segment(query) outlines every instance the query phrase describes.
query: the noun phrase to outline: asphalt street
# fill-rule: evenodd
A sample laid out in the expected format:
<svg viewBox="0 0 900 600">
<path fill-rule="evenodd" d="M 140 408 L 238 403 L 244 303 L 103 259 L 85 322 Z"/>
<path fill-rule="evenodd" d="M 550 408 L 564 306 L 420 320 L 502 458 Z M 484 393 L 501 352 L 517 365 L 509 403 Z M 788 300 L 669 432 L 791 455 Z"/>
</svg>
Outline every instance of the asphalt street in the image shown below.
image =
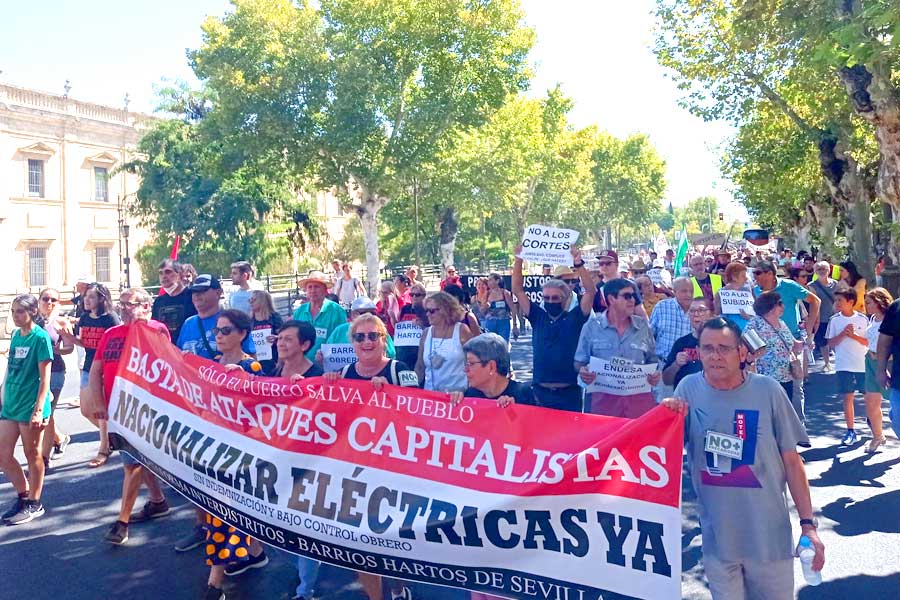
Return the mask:
<svg viewBox="0 0 900 600">
<path fill-rule="evenodd" d="M 195 515 L 188 502 L 171 489 L 166 492 L 174 510 L 170 516 L 150 523 L 132 525 L 128 544 L 116 548 L 103 541 L 104 533 L 117 517 L 122 477 L 119 459 L 116 455 L 101 469 L 89 469 L 87 463 L 96 454 L 98 434 L 66 400 L 77 395 L 78 375 L 72 362 L 58 415 L 61 429 L 73 437 L 65 456 L 53 462 L 42 496 L 48 514 L 32 523 L 17 527 L 0 527 L 0 600 L 26 598 L 38 599 L 63 597 L 69 600 L 120 598 L 200 598 L 205 590 L 207 571 L 200 549 L 183 555 L 172 551 L 173 544 L 191 529 Z M 857 430 L 864 432 L 862 441 L 849 448 L 837 445 L 844 426 L 841 405 L 834 392 L 835 376 L 815 373 L 810 376 L 807 395 L 808 430 L 814 446 L 803 452 L 827 557 L 823 584 L 815 588 L 805 587 L 800 570 L 796 567 L 797 597 L 801 599 L 844 599 L 856 596 L 891 598 L 900 590 L 900 456 L 900 444 L 886 421 L 889 442 L 885 451 L 872 455 L 864 453 L 869 437 L 863 416 L 857 416 Z M 296 584 L 295 560 L 286 553 L 269 548 L 270 565 L 226 581 L 228 599 L 290 599 Z M 702 532 L 696 516 L 694 497 L 686 477 L 683 494 L 682 596 L 691 599 L 710 598 L 702 573 Z M 365 597 L 351 573 L 326 566 L 321 573 L 318 597 L 331 600 L 361 600 Z M 531 342 L 526 335 L 513 345 L 513 360 L 517 379 L 530 380 Z M 464 592 L 438 588 L 420 589 L 413 585 L 414 597 L 438 600 L 467 598 Z M 5 507 L 13 498 L 12 486 L 0 477 L 0 503 Z M 858 415 L 863 415 L 861 399 L 857 404 Z"/>
</svg>

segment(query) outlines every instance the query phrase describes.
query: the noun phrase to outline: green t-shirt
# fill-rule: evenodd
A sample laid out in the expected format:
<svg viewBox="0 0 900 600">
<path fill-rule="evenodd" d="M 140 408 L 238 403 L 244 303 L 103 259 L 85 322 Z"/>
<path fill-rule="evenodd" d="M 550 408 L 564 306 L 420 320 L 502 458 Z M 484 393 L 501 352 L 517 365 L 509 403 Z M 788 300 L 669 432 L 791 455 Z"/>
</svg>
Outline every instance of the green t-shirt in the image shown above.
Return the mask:
<svg viewBox="0 0 900 600">
<path fill-rule="evenodd" d="M 292 315 L 294 320 L 309 322 L 313 325 L 316 331 L 316 341 L 305 354 L 307 359 L 314 362 L 316 353 L 326 341 L 332 332 L 339 326 L 347 322 L 347 313 L 341 305 L 325 298 L 321 309 L 314 320 L 310 314 L 310 304 L 306 303 L 297 308 Z"/>
<path fill-rule="evenodd" d="M 39 364 L 43 362 L 51 362 L 53 358 L 52 342 L 48 333 L 41 327 L 33 325 L 30 333 L 24 336 L 17 329 L 14 333 L 10 345 L 7 371 L 1 415 L 4 419 L 28 423 L 33 412 L 40 383 Z M 43 418 L 48 419 L 51 413 L 51 397 L 48 384 L 48 390 L 43 405 Z"/>
<path fill-rule="evenodd" d="M 341 344 L 352 343 L 350 336 L 350 323 L 348 322 L 336 328 L 330 335 L 325 343 L 330 344 Z M 388 358 L 395 359 L 396 357 L 396 351 L 394 343 L 391 336 L 387 334 L 385 341 L 385 353 Z"/>
</svg>

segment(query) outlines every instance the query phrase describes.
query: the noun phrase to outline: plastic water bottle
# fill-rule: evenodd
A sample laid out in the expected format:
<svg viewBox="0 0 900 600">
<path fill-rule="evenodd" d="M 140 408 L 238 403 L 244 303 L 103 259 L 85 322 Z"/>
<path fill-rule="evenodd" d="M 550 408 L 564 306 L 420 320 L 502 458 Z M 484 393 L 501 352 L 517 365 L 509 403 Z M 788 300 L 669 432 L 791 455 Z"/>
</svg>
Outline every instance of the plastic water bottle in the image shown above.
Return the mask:
<svg viewBox="0 0 900 600">
<path fill-rule="evenodd" d="M 817 586 L 822 582 L 821 571 L 814 571 L 812 568 L 812 563 L 816 553 L 811 541 L 806 535 L 800 537 L 799 546 L 799 557 L 804 577 L 807 583 L 812 586 Z"/>
</svg>

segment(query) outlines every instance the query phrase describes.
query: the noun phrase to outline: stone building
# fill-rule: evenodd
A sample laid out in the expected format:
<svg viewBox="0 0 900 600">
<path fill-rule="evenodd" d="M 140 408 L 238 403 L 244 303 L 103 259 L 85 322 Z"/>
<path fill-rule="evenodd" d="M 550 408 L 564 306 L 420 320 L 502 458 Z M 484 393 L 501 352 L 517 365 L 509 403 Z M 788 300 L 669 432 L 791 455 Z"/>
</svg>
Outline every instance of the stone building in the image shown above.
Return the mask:
<svg viewBox="0 0 900 600">
<path fill-rule="evenodd" d="M 36 292 L 46 284 L 69 290 L 78 278 L 84 276 L 116 288 L 125 283 L 125 270 L 130 268 L 133 284 L 141 281 L 137 263 L 126 261 L 148 239 L 148 233 L 123 218 L 121 209 L 138 188 L 137 176 L 116 171 L 120 166 L 132 158 L 135 147 L 142 134 L 152 123 L 153 117 L 117 108 L 80 101 L 69 97 L 0 84 L 0 258 L 4 265 L 4 276 L 0 284 L 0 295 L 27 291 Z"/>
</svg>

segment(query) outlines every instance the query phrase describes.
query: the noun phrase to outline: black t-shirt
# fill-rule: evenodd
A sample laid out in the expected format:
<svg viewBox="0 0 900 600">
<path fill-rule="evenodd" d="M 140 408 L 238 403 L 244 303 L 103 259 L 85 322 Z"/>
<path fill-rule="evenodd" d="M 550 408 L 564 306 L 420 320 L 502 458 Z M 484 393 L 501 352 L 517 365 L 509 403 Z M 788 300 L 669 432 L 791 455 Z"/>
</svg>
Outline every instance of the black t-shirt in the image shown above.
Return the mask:
<svg viewBox="0 0 900 600">
<path fill-rule="evenodd" d="M 312 362 L 311 364 L 304 373 L 300 374 L 304 377 L 308 378 L 322 376 L 324 373 L 323 369 L 316 364 Z M 282 377 L 283 365 L 276 367 L 272 373 L 272 377 Z"/>
<path fill-rule="evenodd" d="M 344 378 L 358 380 L 370 380 L 374 377 L 384 377 L 389 384 L 407 387 L 419 387 L 418 377 L 414 371 L 408 367 L 406 363 L 391 359 L 379 373 L 370 377 L 364 377 L 358 374 L 356 369 L 357 362 L 345 367 L 342 372 Z"/>
<path fill-rule="evenodd" d="M 92 317 L 90 313 L 86 313 L 78 320 L 78 334 L 85 350 L 85 355 L 83 371 L 89 372 L 95 355 L 96 349 L 103 334 L 107 329 L 120 324 L 120 318 L 114 313 L 107 313 L 96 318 Z"/>
<path fill-rule="evenodd" d="M 417 322 L 423 329 L 427 328 L 429 324 L 428 319 L 423 306 L 417 308 L 410 304 L 405 304 L 400 311 L 400 321 L 410 321 Z M 408 365 L 415 365 L 418 359 L 419 346 L 396 346 L 396 359 Z"/>
<path fill-rule="evenodd" d="M 531 302 L 527 317 L 532 326 L 533 366 L 533 382 L 538 383 L 559 383 L 571 385 L 577 385 L 577 374 L 574 368 L 574 357 L 582 327 L 589 317 L 584 315 L 579 305 L 565 312 L 555 320 L 551 319 L 545 310 L 537 302 Z"/>
<path fill-rule="evenodd" d="M 682 379 L 688 375 L 702 371 L 702 366 L 697 349 L 699 345 L 697 338 L 691 333 L 676 340 L 665 362 L 664 369 L 669 367 L 675 363 L 678 352 L 686 351 L 691 355 L 692 360 L 680 367 L 676 374 L 674 379 L 673 388 L 676 388 Z"/>
<path fill-rule="evenodd" d="M 895 389 L 900 389 L 900 299 L 893 302 L 886 311 L 884 319 L 879 328 L 879 333 L 892 337 L 891 348 L 891 352 L 893 359 L 891 370 L 891 387 Z"/>
<path fill-rule="evenodd" d="M 281 315 L 277 313 L 272 313 L 268 319 L 262 321 L 253 319 L 252 330 L 272 328 L 272 335 L 277 336 L 280 331 L 283 321 Z M 277 343 L 272 343 L 272 359 L 259 361 L 263 368 L 263 373 L 273 373 L 278 362 L 278 356 Z"/>
<path fill-rule="evenodd" d="M 510 379 L 505 389 L 498 395 L 493 397 L 489 397 L 479 390 L 472 387 L 467 388 L 464 394 L 464 397 L 497 399 L 501 396 L 509 396 L 513 398 L 516 404 L 532 405 L 536 405 L 531 386 Z"/>
<path fill-rule="evenodd" d="M 182 292 L 174 296 L 163 294 L 159 296 L 154 300 L 151 313 L 153 319 L 164 323 L 168 329 L 172 340 L 177 342 L 183 324 L 188 317 L 198 314 L 193 304 L 190 292 L 186 287 Z"/>
</svg>

